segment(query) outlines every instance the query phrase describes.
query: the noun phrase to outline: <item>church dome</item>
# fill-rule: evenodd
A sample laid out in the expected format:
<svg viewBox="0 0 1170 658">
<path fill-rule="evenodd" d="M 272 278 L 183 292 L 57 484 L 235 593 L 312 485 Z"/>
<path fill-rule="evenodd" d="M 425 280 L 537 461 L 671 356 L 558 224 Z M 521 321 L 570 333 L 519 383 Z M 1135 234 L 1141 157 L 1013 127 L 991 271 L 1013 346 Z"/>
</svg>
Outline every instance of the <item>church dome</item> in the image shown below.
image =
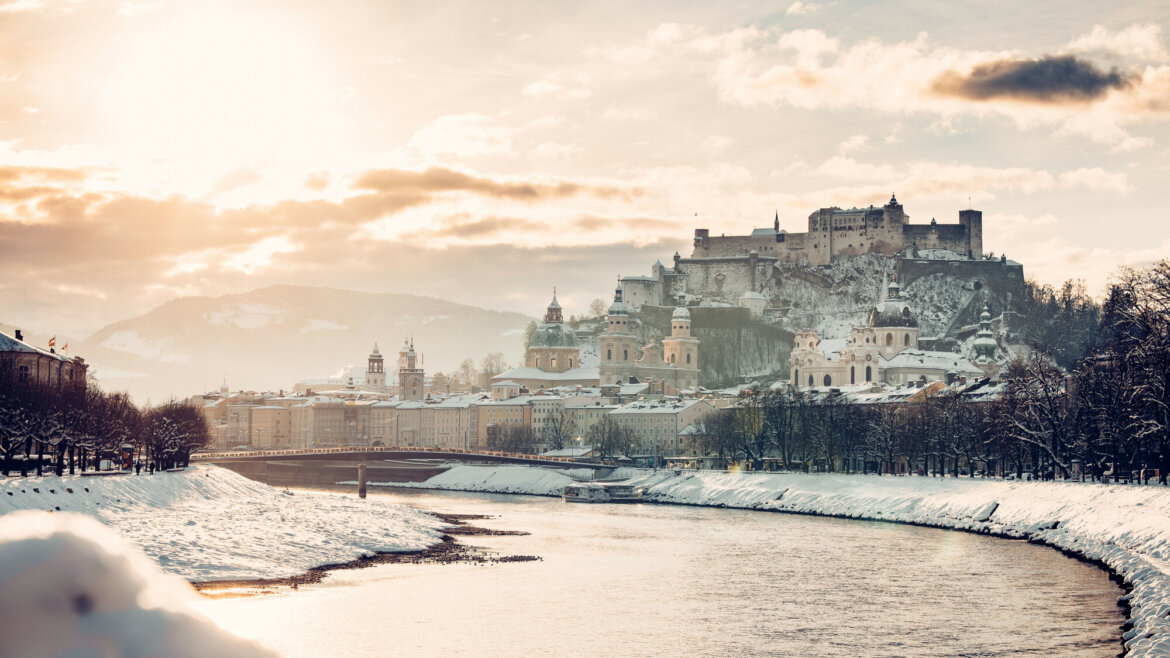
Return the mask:
<svg viewBox="0 0 1170 658">
<path fill-rule="evenodd" d="M 916 319 L 909 307 L 899 295 L 900 288 L 896 282 L 890 282 L 888 297 L 877 305 L 871 312 L 868 323 L 870 327 L 881 328 L 895 327 L 902 328 L 916 328 L 918 324 Z"/>
<path fill-rule="evenodd" d="M 677 306 L 673 312 L 672 317 L 673 320 L 681 320 L 690 321 L 691 317 L 688 309 L 684 306 Z"/>
<path fill-rule="evenodd" d="M 578 340 L 574 331 L 566 325 L 561 323 L 544 323 L 536 328 L 529 343 L 530 348 L 578 348 Z"/>
</svg>

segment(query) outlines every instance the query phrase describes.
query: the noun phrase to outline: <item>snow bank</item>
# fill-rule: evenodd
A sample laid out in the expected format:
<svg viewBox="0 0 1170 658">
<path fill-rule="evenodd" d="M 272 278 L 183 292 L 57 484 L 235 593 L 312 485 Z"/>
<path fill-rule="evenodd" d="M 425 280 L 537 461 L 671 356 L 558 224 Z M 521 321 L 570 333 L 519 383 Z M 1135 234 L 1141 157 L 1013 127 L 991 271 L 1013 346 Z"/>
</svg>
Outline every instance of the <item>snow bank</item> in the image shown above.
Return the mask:
<svg viewBox="0 0 1170 658">
<path fill-rule="evenodd" d="M 498 493 L 560 496 L 565 487 L 581 479 L 588 479 L 589 469 L 572 469 L 571 475 L 564 472 L 524 466 L 481 467 L 463 465 L 454 467 L 423 482 L 369 482 L 368 486 L 385 486 Z M 338 484 L 351 484 L 355 482 L 342 482 Z"/>
<path fill-rule="evenodd" d="M 98 519 L 141 548 L 167 572 L 195 581 L 269 578 L 297 575 L 313 567 L 344 562 L 375 552 L 420 550 L 440 541 L 443 522 L 414 508 L 351 496 L 306 492 L 291 495 L 215 466 L 197 466 L 185 472 L 135 476 L 85 477 L 75 476 L 7 479 L 0 482 L 0 514 L 20 510 L 39 510 L 43 512 L 78 512 Z"/>
<path fill-rule="evenodd" d="M 1124 578 L 1134 588 L 1124 598 L 1130 606 L 1130 629 L 1123 634 L 1129 656 L 1170 656 L 1170 488 L 1114 485 L 912 477 L 736 473 L 621 469 L 614 475 L 646 488 L 645 501 L 654 502 L 741 508 L 911 523 L 1019 538 L 1046 544 L 1100 563 Z M 571 483 L 571 478 L 535 467 L 485 467 L 463 466 L 409 486 L 559 496 L 558 483 Z"/>
<path fill-rule="evenodd" d="M 181 579 L 162 573 L 140 550 L 128 545 L 111 530 L 86 516 L 25 511 L 0 517 L 0 655 L 32 657 L 48 656 L 214 656 L 236 658 L 274 655 L 232 635 L 190 610 L 186 605 L 194 593 Z"/>
</svg>

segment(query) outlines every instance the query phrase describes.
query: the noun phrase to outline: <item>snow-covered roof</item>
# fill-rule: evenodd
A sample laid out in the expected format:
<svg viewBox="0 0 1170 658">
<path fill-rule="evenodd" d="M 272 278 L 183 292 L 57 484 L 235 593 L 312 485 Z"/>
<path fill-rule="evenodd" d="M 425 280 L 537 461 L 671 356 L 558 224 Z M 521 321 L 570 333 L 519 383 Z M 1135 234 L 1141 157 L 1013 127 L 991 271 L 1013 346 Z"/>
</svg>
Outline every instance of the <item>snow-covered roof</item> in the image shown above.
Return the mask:
<svg viewBox="0 0 1170 658">
<path fill-rule="evenodd" d="M 676 414 L 704 401 L 700 399 L 668 400 L 657 400 L 633 402 L 622 406 L 609 413 L 615 415 L 646 414 Z"/>
<path fill-rule="evenodd" d="M 902 368 L 913 369 L 921 369 L 925 368 L 943 371 L 954 371 L 959 374 L 970 373 L 982 374 L 981 370 L 973 365 L 970 361 L 963 356 L 952 352 L 928 351 L 913 349 L 907 349 L 900 352 L 890 359 L 883 359 L 883 366 L 886 370 Z"/>
<path fill-rule="evenodd" d="M 493 381 L 491 385 L 494 387 L 498 386 L 501 387 L 519 387 L 520 385 L 514 381 L 508 380 L 501 381 Z"/>
<path fill-rule="evenodd" d="M 534 367 L 526 366 L 511 369 L 493 377 L 492 386 L 496 386 L 507 382 L 497 382 L 496 378 L 513 379 L 532 379 L 550 381 L 570 381 L 599 380 L 599 368 L 595 366 L 574 368 L 561 372 L 547 372 Z M 511 385 L 518 386 L 514 381 Z"/>
<path fill-rule="evenodd" d="M 73 359 L 57 353 L 34 346 L 10 336 L 0 333 L 0 352 L 16 352 L 36 354 L 42 356 L 48 357 L 52 359 L 71 363 Z"/>
<path fill-rule="evenodd" d="M 593 446 L 582 446 L 578 447 L 574 446 L 546 452 L 540 456 L 553 457 L 581 457 L 586 456 L 593 451 Z"/>
<path fill-rule="evenodd" d="M 848 339 L 844 338 L 822 339 L 818 344 L 818 348 L 823 355 L 830 361 L 834 361 L 840 359 L 840 352 L 846 348 L 848 344 Z"/>
</svg>

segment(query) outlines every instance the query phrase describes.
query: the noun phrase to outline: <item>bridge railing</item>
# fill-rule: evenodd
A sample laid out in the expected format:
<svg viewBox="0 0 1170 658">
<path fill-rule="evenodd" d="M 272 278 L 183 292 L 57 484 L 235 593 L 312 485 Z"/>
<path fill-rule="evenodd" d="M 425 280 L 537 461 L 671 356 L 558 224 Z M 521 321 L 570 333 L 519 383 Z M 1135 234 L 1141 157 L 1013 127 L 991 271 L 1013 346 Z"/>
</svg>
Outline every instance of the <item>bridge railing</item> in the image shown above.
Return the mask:
<svg viewBox="0 0 1170 658">
<path fill-rule="evenodd" d="M 457 449 L 428 446 L 350 446 L 342 447 L 232 451 L 197 452 L 191 455 L 191 461 L 211 461 L 255 457 L 270 457 L 349 453 L 415 452 L 456 455 L 490 456 L 517 459 L 566 463 L 578 463 L 580 459 L 569 457 L 549 456 L 493 450 L 477 449 Z"/>
</svg>

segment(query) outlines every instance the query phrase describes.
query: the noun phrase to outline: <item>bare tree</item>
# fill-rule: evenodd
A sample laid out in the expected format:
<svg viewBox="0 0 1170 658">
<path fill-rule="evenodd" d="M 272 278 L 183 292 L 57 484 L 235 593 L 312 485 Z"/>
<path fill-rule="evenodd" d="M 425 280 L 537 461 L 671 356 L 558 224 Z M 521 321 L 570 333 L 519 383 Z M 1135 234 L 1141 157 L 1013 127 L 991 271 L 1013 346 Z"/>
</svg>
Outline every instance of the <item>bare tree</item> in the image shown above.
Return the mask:
<svg viewBox="0 0 1170 658">
<path fill-rule="evenodd" d="M 558 413 L 550 417 L 542 429 L 541 434 L 541 440 L 552 449 L 557 450 L 563 449 L 575 436 L 577 430 L 574 415 L 569 409 L 561 408 Z"/>
<path fill-rule="evenodd" d="M 589 305 L 589 312 L 591 317 L 599 318 L 606 314 L 607 308 L 605 301 L 599 298 L 595 298 Z"/>
</svg>

